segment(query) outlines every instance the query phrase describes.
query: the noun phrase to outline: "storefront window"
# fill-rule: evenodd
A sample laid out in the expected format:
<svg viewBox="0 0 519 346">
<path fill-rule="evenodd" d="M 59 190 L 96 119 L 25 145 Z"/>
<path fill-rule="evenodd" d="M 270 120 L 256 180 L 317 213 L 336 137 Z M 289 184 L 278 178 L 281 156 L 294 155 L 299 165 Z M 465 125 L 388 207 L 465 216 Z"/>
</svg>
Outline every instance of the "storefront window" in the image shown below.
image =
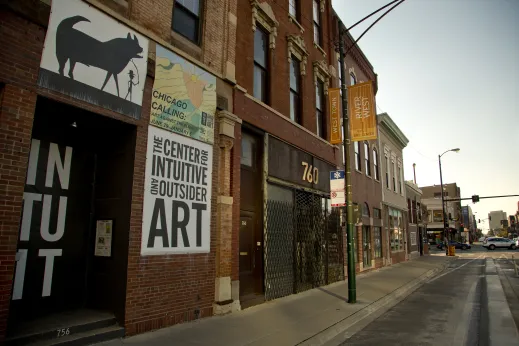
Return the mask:
<svg viewBox="0 0 519 346">
<path fill-rule="evenodd" d="M 374 254 L 375 258 L 382 258 L 382 243 L 381 228 L 379 227 L 374 227 Z"/>
<path fill-rule="evenodd" d="M 393 209 L 389 208 L 389 215 L 390 223 L 389 221 L 390 231 L 391 251 L 393 252 L 404 251 L 403 234 L 403 223 L 402 212 L 398 210 Z"/>
<path fill-rule="evenodd" d="M 442 222 L 443 220 L 443 214 L 441 210 L 434 210 L 433 213 L 433 222 Z"/>
</svg>

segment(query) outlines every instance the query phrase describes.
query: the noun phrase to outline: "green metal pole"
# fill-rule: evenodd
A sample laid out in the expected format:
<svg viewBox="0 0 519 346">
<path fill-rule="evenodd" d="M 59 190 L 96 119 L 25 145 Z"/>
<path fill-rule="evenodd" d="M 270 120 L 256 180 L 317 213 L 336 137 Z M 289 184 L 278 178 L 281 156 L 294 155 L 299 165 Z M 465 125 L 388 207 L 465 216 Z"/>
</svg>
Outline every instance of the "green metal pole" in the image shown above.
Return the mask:
<svg viewBox="0 0 519 346">
<path fill-rule="evenodd" d="M 344 138 L 343 138 L 345 169 L 345 190 L 347 226 L 347 258 L 348 290 L 348 303 L 352 304 L 356 302 L 356 278 L 354 252 L 353 221 L 353 212 L 351 190 L 351 179 L 349 147 L 349 126 L 347 110 L 347 96 L 345 66 L 344 60 L 345 56 L 345 49 L 343 36 L 344 34 L 343 23 L 339 19 L 339 37 L 340 65 L 342 79 L 341 83 L 342 97 L 342 108 L 343 126 Z"/>
</svg>

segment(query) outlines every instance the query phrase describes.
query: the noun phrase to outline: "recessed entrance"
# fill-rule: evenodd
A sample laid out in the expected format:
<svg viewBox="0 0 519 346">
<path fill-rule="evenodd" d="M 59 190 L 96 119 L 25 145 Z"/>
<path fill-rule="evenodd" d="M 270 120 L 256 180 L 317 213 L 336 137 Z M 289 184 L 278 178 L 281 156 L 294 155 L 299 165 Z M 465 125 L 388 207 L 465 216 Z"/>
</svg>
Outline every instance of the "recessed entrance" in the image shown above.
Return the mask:
<svg viewBox="0 0 519 346">
<path fill-rule="evenodd" d="M 40 97 L 37 102 L 33 127 L 30 155 L 24 192 L 24 202 L 17 254 L 17 258 L 12 300 L 10 306 L 8 337 L 13 338 L 46 334 L 49 328 L 54 332 L 44 338 L 68 337 L 77 325 L 87 325 L 93 321 L 124 321 L 124 316 L 128 247 L 136 131 L 134 126 Z M 58 335 L 57 329 L 62 330 L 64 335 Z M 55 325 L 55 321 L 62 321 L 60 325 Z"/>
</svg>

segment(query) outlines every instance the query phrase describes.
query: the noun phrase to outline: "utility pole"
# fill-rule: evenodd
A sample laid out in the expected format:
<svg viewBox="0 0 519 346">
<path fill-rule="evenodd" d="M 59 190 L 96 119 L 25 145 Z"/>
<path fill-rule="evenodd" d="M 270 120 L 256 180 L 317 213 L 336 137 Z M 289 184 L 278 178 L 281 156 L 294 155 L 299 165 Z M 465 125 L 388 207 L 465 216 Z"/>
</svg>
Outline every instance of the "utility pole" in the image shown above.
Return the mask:
<svg viewBox="0 0 519 346">
<path fill-rule="evenodd" d="M 351 172 L 350 168 L 349 139 L 349 124 L 347 110 L 347 96 L 345 64 L 344 60 L 346 52 L 344 44 L 344 35 L 343 24 L 341 20 L 339 20 L 339 38 L 340 66 L 342 79 L 341 83 L 342 99 L 342 116 L 343 122 L 342 126 L 344 135 L 343 138 L 343 145 L 345 168 L 345 184 L 344 189 L 346 201 L 346 220 L 347 242 L 347 266 L 348 288 L 348 303 L 352 304 L 356 302 L 356 278 L 354 252 L 353 221 L 353 211 L 351 191 Z"/>
</svg>

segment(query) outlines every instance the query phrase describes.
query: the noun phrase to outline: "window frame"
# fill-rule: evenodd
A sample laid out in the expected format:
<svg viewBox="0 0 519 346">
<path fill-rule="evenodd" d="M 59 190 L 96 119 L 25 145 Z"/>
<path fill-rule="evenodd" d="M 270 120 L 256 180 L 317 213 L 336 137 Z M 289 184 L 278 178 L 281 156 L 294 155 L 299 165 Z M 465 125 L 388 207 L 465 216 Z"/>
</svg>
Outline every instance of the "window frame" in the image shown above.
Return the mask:
<svg viewBox="0 0 519 346">
<path fill-rule="evenodd" d="M 320 47 L 322 47 L 322 29 L 321 25 L 322 19 L 319 0 L 313 0 L 312 17 L 313 27 L 314 33 L 313 35 L 314 43 Z M 316 12 L 317 14 L 317 19 L 316 16 Z"/>
<path fill-rule="evenodd" d="M 378 226 L 373 226 L 373 231 L 374 251 L 374 257 L 375 259 L 379 258 L 383 258 L 382 236 L 382 228 Z"/>
<path fill-rule="evenodd" d="M 288 9 L 289 15 L 290 15 L 299 22 L 300 22 L 300 4 L 299 0 L 289 0 L 289 5 Z M 291 8 L 292 10 L 292 7 L 295 13 L 292 13 Z"/>
<path fill-rule="evenodd" d="M 194 13 L 187 8 L 179 1 L 175 0 L 173 6 L 173 10 L 171 28 L 174 32 L 200 47 L 201 41 L 202 22 L 201 17 L 203 12 L 204 0 L 198 0 L 198 9 L 199 13 L 197 14 Z M 193 40 L 180 31 L 174 25 L 179 22 L 175 20 L 175 11 L 180 10 L 183 14 L 192 19 L 194 19 L 196 26 L 196 31 L 194 34 L 197 39 Z"/>
<path fill-rule="evenodd" d="M 355 165 L 355 169 L 360 172 L 362 172 L 362 167 L 361 162 L 362 164 L 360 153 L 360 145 L 358 141 L 355 141 L 354 144 L 354 151 Z"/>
<path fill-rule="evenodd" d="M 350 86 L 356 85 L 357 83 L 357 79 L 355 73 L 352 71 L 350 71 Z"/>
<path fill-rule="evenodd" d="M 316 126 L 317 124 L 316 133 L 320 138 L 326 139 L 326 129 L 325 122 L 326 116 L 325 111 L 326 111 L 324 99 L 325 99 L 325 83 L 319 79 L 317 79 L 316 90 Z M 320 105 L 318 105 L 318 95 L 320 99 Z"/>
<path fill-rule="evenodd" d="M 260 25 L 256 25 L 256 29 L 254 33 L 254 39 L 253 44 L 254 48 L 253 61 L 253 96 L 258 99 L 265 104 L 269 104 L 270 99 L 269 95 L 270 95 L 270 61 L 269 32 L 264 27 Z M 260 32 L 266 40 L 265 39 L 266 44 L 265 57 L 264 56 L 266 66 L 262 66 L 256 59 L 256 32 Z M 256 82 L 255 78 L 256 76 L 256 68 L 260 69 L 261 71 L 265 73 L 265 84 L 262 91 L 264 98 L 258 98 L 256 94 L 256 88 L 255 90 Z"/>
<path fill-rule="evenodd" d="M 289 85 L 290 107 L 290 119 L 298 124 L 302 124 L 302 109 L 301 104 L 302 100 L 301 93 L 301 68 L 300 66 L 301 62 L 296 56 L 292 54 L 291 59 L 289 71 Z M 293 95 L 297 96 L 296 110 L 294 112 L 292 109 L 292 99 Z M 294 90 L 292 86 L 292 68 L 294 67 L 294 77 L 296 84 L 298 90 Z M 294 65 L 294 62 L 298 63 Z M 292 118 L 292 114 L 295 116 Z"/>
<path fill-rule="evenodd" d="M 369 144 L 368 142 L 364 142 L 364 153 L 365 171 L 366 175 L 370 177 L 372 176 L 371 167 L 371 158 Z"/>
<path fill-rule="evenodd" d="M 374 149 L 373 147 L 373 164 L 374 168 L 373 171 L 375 180 L 380 181 L 379 169 L 378 160 L 378 152 L 375 147 Z"/>
</svg>

